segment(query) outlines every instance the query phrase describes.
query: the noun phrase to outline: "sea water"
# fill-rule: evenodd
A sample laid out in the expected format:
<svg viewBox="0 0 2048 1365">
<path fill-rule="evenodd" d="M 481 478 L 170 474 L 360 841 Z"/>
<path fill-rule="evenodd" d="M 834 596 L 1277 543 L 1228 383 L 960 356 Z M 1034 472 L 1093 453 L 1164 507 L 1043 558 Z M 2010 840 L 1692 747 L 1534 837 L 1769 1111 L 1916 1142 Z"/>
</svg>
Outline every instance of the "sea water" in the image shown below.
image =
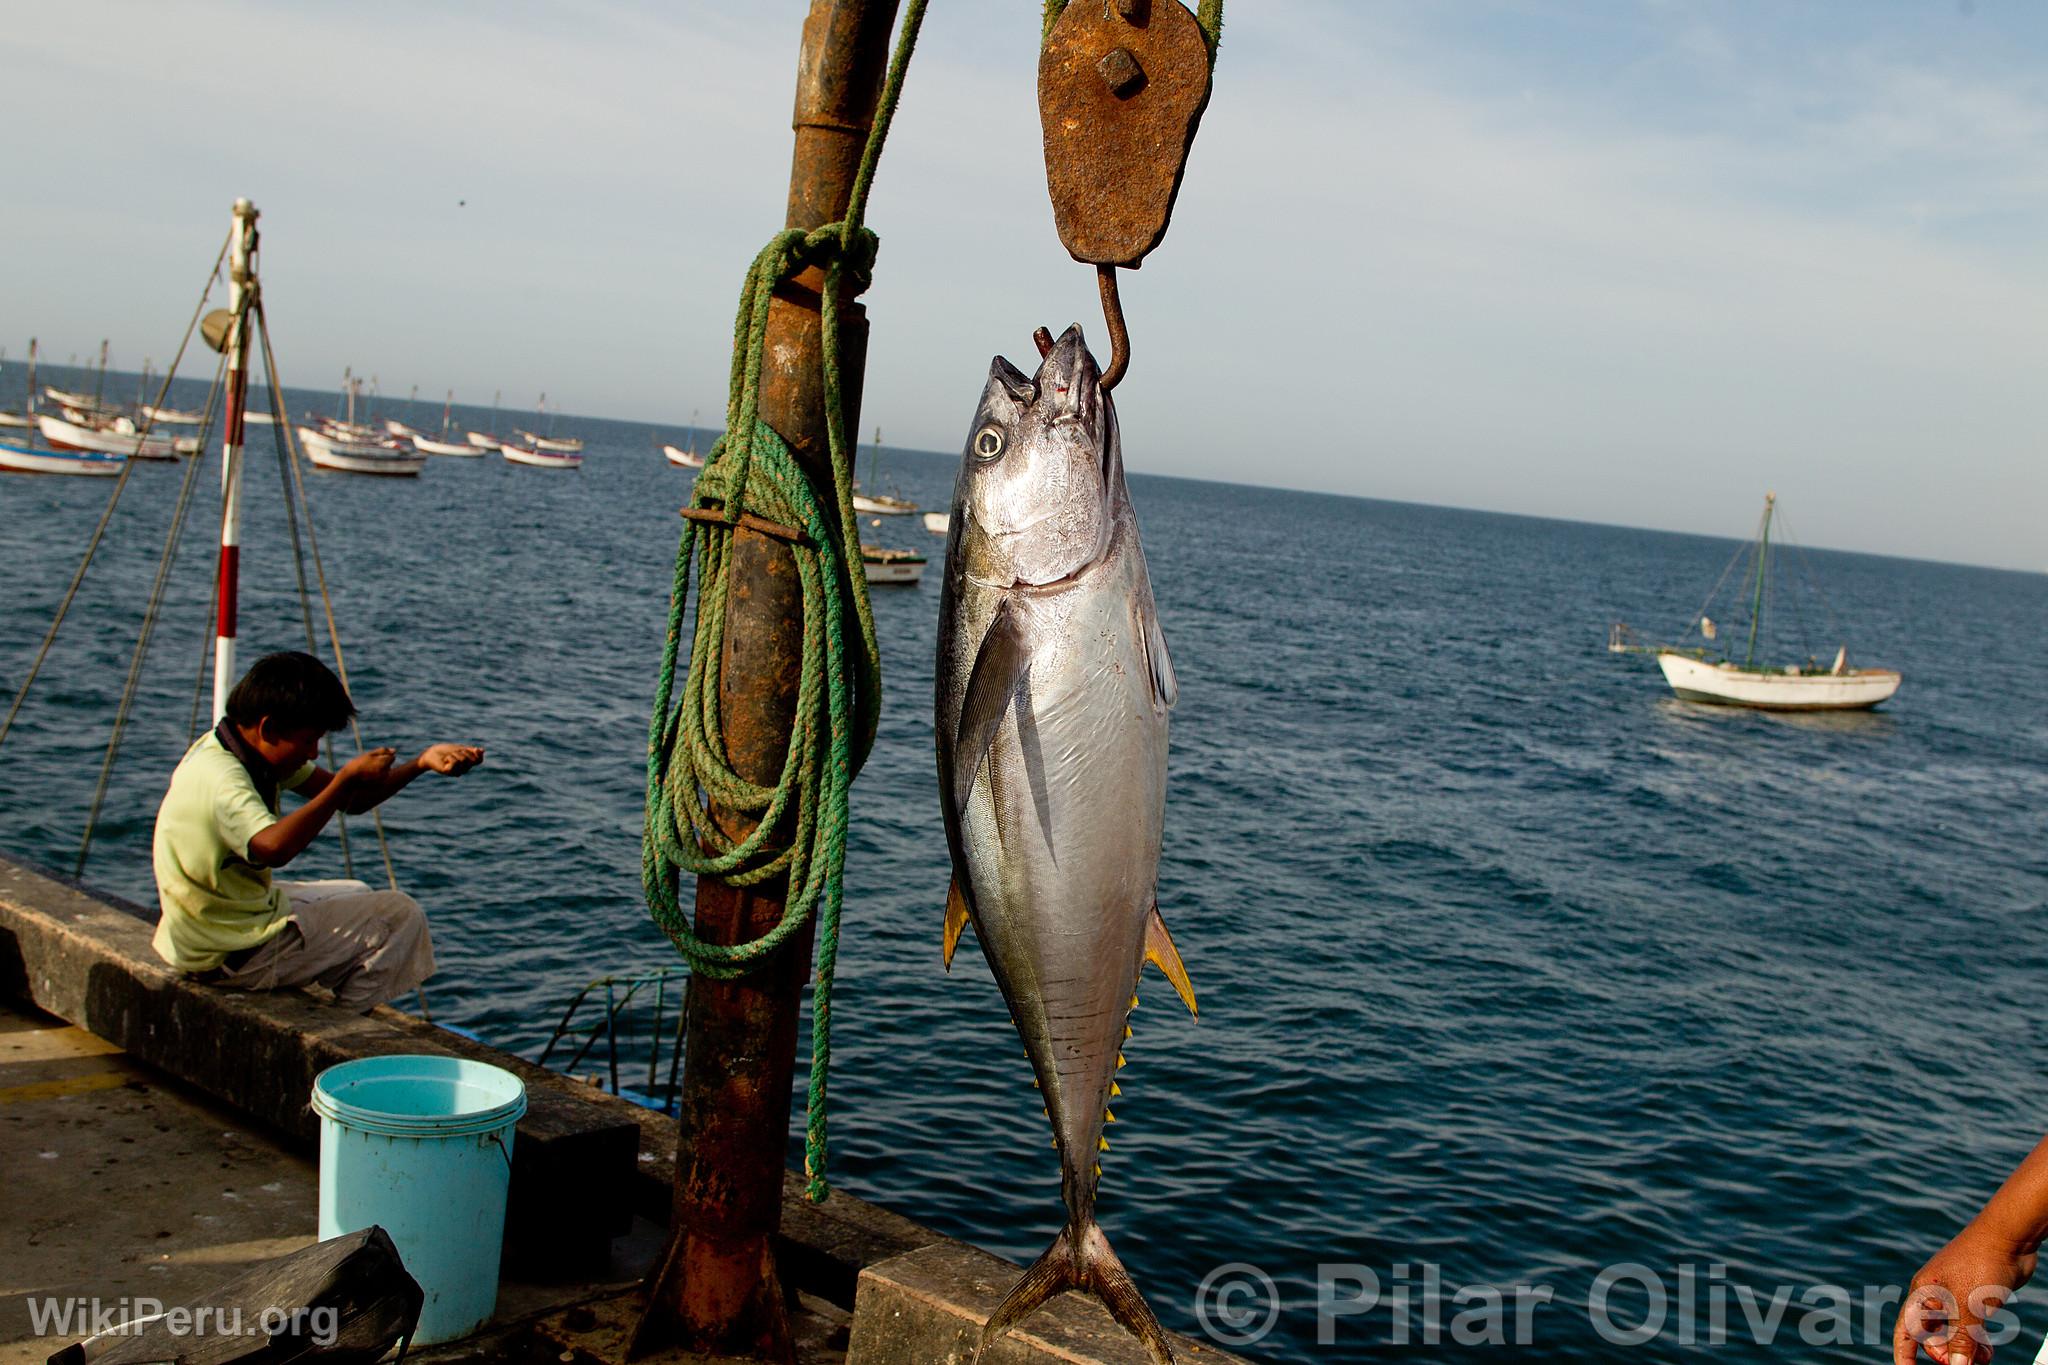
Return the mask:
<svg viewBox="0 0 2048 1365">
<path fill-rule="evenodd" d="M 1877 713 L 1781 717 L 1677 703 L 1647 660 L 1604 652 L 1614 618 L 1656 637 L 1679 631 L 1736 547 L 1732 541 L 1135 475 L 1131 484 L 1179 681 L 1160 900 L 1202 1004 L 1199 1022 L 1148 972 L 1102 1177 L 1102 1223 L 1166 1324 L 1273 1360 L 1347 1359 L 1404 1342 L 1462 1359 L 1534 1346 L 1566 1360 L 1670 1360 L 1720 1339 L 1746 1351 L 1768 1333 L 1797 1359 L 1872 1359 L 1899 1287 L 2047 1129 L 2048 708 L 2040 682 L 2048 577 L 1814 550 L 1809 565 L 1825 591 L 1772 647 L 1903 669 L 1904 689 Z M 437 1017 L 536 1056 L 569 996 L 592 977 L 676 962 L 641 906 L 638 877 L 646 728 L 688 475 L 658 453 L 680 430 L 576 419 L 589 458 L 577 474 L 435 458 L 419 481 L 312 476 L 317 533 L 367 739 L 411 753 L 434 739 L 484 744 L 486 764 L 458 782 L 425 777 L 385 810 L 399 881 L 428 907 L 441 967 L 428 992 Z M 1022 1050 L 970 933 L 949 976 L 939 967 L 946 871 L 929 727 L 940 543 L 911 516 L 862 532 L 935 557 L 923 586 L 875 592 L 887 690 L 878 746 L 855 788 L 831 1078 L 831 1175 L 838 1186 L 1013 1259 L 1035 1257 L 1061 1223 L 1057 1167 Z M 69 871 L 183 469 L 140 466 L 0 764 L 0 848 Z M 208 466 L 90 856 L 88 880 L 147 903 L 153 811 L 187 730 L 203 660 L 219 482 Z M 95 480 L 0 479 L 0 684 L 10 701 L 109 493 Z M 252 427 L 240 627 L 243 658 L 305 643 L 269 431 Z M 942 509 L 954 461 L 892 450 L 871 482 Z M 331 831 L 290 875 L 342 873 Z M 356 874 L 380 876 L 362 821 L 352 823 Z M 2029 1338 L 2048 1326 L 2048 1308 L 2022 1295 Z"/>
</svg>

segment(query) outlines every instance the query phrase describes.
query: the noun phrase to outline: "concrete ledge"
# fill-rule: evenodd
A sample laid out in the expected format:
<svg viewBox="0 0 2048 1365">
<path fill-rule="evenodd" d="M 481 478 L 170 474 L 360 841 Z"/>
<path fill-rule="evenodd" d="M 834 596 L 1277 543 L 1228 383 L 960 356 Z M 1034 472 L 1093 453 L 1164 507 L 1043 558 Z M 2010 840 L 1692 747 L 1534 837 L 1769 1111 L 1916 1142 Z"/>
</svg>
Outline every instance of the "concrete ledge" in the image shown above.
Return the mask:
<svg viewBox="0 0 2048 1365">
<path fill-rule="evenodd" d="M 1022 1268 L 975 1248 L 943 1240 L 892 1260 L 868 1266 L 860 1273 L 846 1365 L 971 1365 L 982 1326 L 1020 1275 Z M 981 1365 L 1044 1365 L 1048 1362 L 1098 1362 L 1102 1365 L 1153 1365 L 1151 1355 L 1093 1297 L 1069 1292 L 1052 1300 L 988 1348 Z M 1190 1338 L 1169 1337 L 1177 1359 L 1187 1365 L 1217 1365 L 1242 1359 Z"/>
<path fill-rule="evenodd" d="M 610 1240 L 630 1226 L 641 1133 L 637 1107 L 522 1060 L 386 1008 L 366 1017 L 337 1011 L 296 992 L 233 993 L 196 984 L 162 963 L 150 946 L 155 914 L 0 857 L 0 988 L 10 991 L 299 1141 L 312 1144 L 319 1126 L 308 1105 L 313 1079 L 323 1068 L 358 1057 L 394 1053 L 436 1053 L 470 1057 L 512 1070 L 526 1084 L 530 1108 L 519 1126 L 507 1224 L 507 1267 L 529 1276 L 574 1275 L 607 1262 Z"/>
</svg>

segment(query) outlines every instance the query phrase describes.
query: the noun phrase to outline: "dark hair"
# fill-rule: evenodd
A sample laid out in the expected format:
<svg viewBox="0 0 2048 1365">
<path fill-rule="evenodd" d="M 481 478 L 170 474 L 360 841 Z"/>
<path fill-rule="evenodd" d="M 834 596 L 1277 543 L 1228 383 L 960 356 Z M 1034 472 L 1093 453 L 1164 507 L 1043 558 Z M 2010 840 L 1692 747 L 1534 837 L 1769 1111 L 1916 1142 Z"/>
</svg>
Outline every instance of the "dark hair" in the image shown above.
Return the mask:
<svg viewBox="0 0 2048 1365">
<path fill-rule="evenodd" d="M 339 730 L 357 713 L 341 681 L 324 663 L 308 653 L 293 651 L 270 654 L 258 660 L 232 689 L 226 703 L 226 717 L 236 725 L 252 726 L 265 719 L 281 727 L 312 729 L 325 733 Z"/>
</svg>

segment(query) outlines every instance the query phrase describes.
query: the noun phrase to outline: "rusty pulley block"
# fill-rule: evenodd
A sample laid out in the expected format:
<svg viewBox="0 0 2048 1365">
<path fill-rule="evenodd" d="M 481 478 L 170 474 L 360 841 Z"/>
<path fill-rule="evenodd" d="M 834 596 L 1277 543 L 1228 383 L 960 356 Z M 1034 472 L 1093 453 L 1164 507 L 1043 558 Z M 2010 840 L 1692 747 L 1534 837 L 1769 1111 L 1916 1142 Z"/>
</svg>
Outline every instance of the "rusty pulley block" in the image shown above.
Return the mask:
<svg viewBox="0 0 2048 1365">
<path fill-rule="evenodd" d="M 1112 388 L 1128 366 L 1128 342 L 1116 286 L 1116 268 L 1135 269 L 1164 236 L 1200 117 L 1208 101 L 1221 4 L 1205 2 L 1202 21 L 1175 0 L 1072 0 L 1048 28 L 1040 57 L 1038 89 L 1048 187 L 1060 238 L 1075 260 L 1096 266 L 1113 354 L 1101 384 Z"/>
</svg>

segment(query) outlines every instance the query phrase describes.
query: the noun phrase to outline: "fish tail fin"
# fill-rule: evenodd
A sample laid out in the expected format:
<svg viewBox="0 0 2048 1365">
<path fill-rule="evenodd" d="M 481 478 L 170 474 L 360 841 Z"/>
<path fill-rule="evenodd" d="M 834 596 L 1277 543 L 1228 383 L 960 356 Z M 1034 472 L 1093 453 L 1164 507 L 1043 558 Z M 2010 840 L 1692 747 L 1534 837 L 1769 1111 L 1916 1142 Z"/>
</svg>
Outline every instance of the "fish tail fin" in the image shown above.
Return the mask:
<svg viewBox="0 0 2048 1365">
<path fill-rule="evenodd" d="M 1049 1248 L 1025 1271 L 984 1325 L 975 1352 L 976 1362 L 990 1345 L 1028 1315 L 1057 1294 L 1080 1284 L 1076 1270 L 1072 1229 L 1071 1224 L 1060 1231 Z"/>
<path fill-rule="evenodd" d="M 1156 1365 L 1175 1365 L 1176 1359 L 1162 1327 L 1098 1225 L 1091 1221 L 1077 1227 L 1070 1222 L 1009 1292 L 983 1329 L 976 1350 L 977 1359 L 986 1348 L 1048 1300 L 1066 1289 L 1081 1289 L 1099 1298 L 1114 1318 L 1145 1346 Z"/>
</svg>

